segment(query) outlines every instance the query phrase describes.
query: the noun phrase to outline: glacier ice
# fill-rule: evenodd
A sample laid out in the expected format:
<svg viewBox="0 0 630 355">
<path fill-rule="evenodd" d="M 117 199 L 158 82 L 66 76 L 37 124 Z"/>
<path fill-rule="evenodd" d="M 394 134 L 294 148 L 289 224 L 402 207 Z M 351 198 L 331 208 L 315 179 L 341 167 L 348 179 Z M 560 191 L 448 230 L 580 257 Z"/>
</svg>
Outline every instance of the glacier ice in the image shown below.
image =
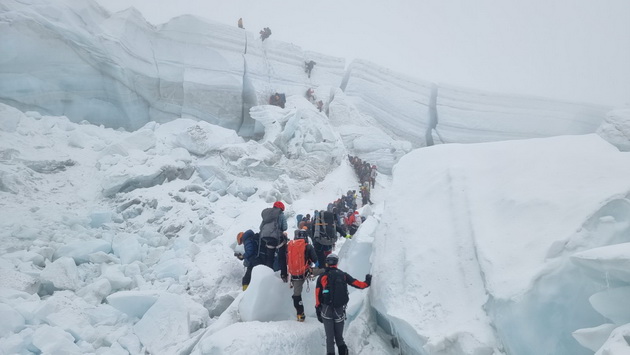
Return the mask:
<svg viewBox="0 0 630 355">
<path fill-rule="evenodd" d="M 31 0 L 27 3 L 12 1 L 3 3 L 0 24 L 7 40 L 2 43 L 13 55 L 2 60 L 4 71 L 0 75 L 0 101 L 24 110 L 38 111 L 44 114 L 65 115 L 75 122 L 87 121 L 111 127 L 135 130 L 150 122 L 166 123 L 181 117 L 209 122 L 238 132 L 240 136 L 259 138 L 270 130 L 256 117 L 258 108 L 268 103 L 268 98 L 275 92 L 285 93 L 289 97 L 304 97 L 307 89 L 314 88 L 317 98 L 324 102 L 324 113 L 340 131 L 345 131 L 341 121 L 344 112 L 358 112 L 364 124 L 371 126 L 365 133 L 355 128 L 343 135 L 347 147 L 356 147 L 355 154 L 376 163 L 389 173 L 394 163 L 412 147 L 420 147 L 440 143 L 463 143 L 589 133 L 597 129 L 609 108 L 595 105 L 569 103 L 535 98 L 502 95 L 446 86 L 416 79 L 360 59 L 355 60 L 346 68 L 344 59 L 304 50 L 295 45 L 274 40 L 260 42 L 254 33 L 188 15 L 175 18 L 159 26 L 150 25 L 133 9 L 111 14 L 92 2 L 64 0 L 51 11 L 51 6 L 42 0 Z M 304 61 L 313 59 L 318 63 L 311 79 L 303 71 Z M 380 140 L 385 144 L 371 148 L 366 141 Z M 15 125 L 15 119 L 3 123 L 9 129 Z M 74 136 L 73 144 L 84 144 Z M 47 56 L 37 55 L 46 50 Z M 608 135 L 616 134 L 609 128 Z"/>
</svg>

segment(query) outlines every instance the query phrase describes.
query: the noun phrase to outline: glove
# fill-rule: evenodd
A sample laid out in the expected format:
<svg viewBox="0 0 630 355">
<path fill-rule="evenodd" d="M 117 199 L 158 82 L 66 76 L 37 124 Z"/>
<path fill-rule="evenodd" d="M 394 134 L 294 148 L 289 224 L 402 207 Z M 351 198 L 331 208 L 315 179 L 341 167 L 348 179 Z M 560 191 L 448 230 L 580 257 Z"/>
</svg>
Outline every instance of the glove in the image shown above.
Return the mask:
<svg viewBox="0 0 630 355">
<path fill-rule="evenodd" d="M 367 283 L 369 287 L 371 284 L 372 275 L 370 274 L 366 274 L 365 279 L 365 283 Z"/>
<path fill-rule="evenodd" d="M 287 283 L 288 281 L 288 275 L 282 275 L 281 278 L 284 283 Z"/>
<path fill-rule="evenodd" d="M 321 312 L 321 306 L 317 307 L 316 308 L 316 312 L 317 320 L 321 323 L 323 323 L 323 320 Z"/>
<path fill-rule="evenodd" d="M 243 254 L 236 252 L 234 254 L 235 258 L 236 256 L 239 260 L 243 260 L 244 258 Z"/>
</svg>

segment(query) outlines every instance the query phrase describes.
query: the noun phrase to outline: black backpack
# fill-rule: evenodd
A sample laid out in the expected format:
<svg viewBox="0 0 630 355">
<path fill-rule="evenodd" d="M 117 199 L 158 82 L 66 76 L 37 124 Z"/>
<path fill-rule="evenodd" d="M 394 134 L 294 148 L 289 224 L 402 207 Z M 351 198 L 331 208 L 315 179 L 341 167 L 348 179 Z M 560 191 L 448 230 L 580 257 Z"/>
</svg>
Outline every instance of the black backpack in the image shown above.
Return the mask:
<svg viewBox="0 0 630 355">
<path fill-rule="evenodd" d="M 315 219 L 314 224 L 313 240 L 322 245 L 329 246 L 335 244 L 336 240 L 336 230 L 335 215 L 331 212 L 325 211 L 321 212 L 321 210 Z"/>
<path fill-rule="evenodd" d="M 344 272 L 337 269 L 329 269 L 326 274 L 328 278 L 327 286 L 322 292 L 322 303 L 337 308 L 345 306 L 349 300 L 347 285 Z"/>
</svg>

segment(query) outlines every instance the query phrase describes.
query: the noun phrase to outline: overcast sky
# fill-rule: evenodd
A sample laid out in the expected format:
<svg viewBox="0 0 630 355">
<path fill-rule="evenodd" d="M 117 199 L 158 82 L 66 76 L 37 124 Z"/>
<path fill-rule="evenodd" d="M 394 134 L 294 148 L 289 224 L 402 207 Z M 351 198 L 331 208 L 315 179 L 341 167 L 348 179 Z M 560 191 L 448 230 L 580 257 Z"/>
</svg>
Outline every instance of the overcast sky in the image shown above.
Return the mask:
<svg viewBox="0 0 630 355">
<path fill-rule="evenodd" d="M 215 21 L 235 26 L 239 17 L 243 18 L 245 28 L 255 33 L 267 25 L 273 31 L 272 38 L 296 44 L 307 50 L 345 58 L 348 65 L 353 58 L 361 58 L 423 80 L 507 94 L 522 94 L 630 108 L 630 0 L 361 0 L 321 0 L 309 2 L 294 0 L 96 0 L 112 12 L 132 6 L 140 10 L 149 22 L 159 24 L 181 14 L 190 13 Z"/>
</svg>

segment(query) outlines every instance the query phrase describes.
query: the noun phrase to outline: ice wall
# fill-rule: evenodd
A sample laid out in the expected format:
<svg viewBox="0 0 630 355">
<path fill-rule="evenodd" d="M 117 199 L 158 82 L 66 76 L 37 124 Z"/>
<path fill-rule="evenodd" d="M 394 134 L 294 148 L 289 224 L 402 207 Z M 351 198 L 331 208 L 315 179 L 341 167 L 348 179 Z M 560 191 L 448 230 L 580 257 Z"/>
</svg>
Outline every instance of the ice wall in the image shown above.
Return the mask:
<svg viewBox="0 0 630 355">
<path fill-rule="evenodd" d="M 508 354 L 590 354 L 571 335 L 575 330 L 603 325 L 606 316 L 619 327 L 627 323 L 621 300 L 628 292 L 619 288 L 614 295 L 599 295 L 600 291 L 624 285 L 611 280 L 628 280 L 627 273 L 622 271 L 628 261 L 610 253 L 600 262 L 595 256 L 580 253 L 594 248 L 628 241 L 628 225 L 629 157 L 594 134 L 579 136 L 570 136 L 464 145 L 450 144 L 418 149 L 404 156 L 394 168 L 392 188 L 388 192 L 381 223 L 376 232 L 372 261 L 375 282 L 372 286 L 372 303 L 382 327 L 400 340 L 405 354 L 496 354 L 495 350 Z M 611 333 L 596 336 L 601 345 Z"/>
<path fill-rule="evenodd" d="M 608 108 L 601 106 L 563 102 L 545 99 L 519 96 L 511 96 L 446 86 L 440 86 L 437 96 L 436 107 L 438 122 L 433 132 L 434 142 L 439 143 L 472 143 L 543 137 L 572 134 L 585 134 L 595 132 L 605 117 Z"/>
<path fill-rule="evenodd" d="M 432 113 L 437 86 L 432 83 L 412 78 L 406 75 L 394 72 L 386 68 L 361 60 L 354 60 L 350 66 L 346 75 L 342 88 L 357 108 L 369 118 L 369 124 L 377 126 L 392 137 L 409 141 L 416 147 L 427 146 L 431 141 L 427 134 L 435 123 L 435 118 Z"/>
<path fill-rule="evenodd" d="M 294 95 L 305 97 L 308 88 L 316 88 L 324 85 L 338 87 L 342 81 L 345 65 L 345 60 L 312 52 L 305 52 L 299 47 L 290 43 L 275 41 L 271 38 L 263 41 L 252 33 L 243 31 L 243 33 L 247 38 L 244 58 L 245 64 L 243 83 L 243 115 L 244 125 L 241 130 L 241 134 L 256 136 L 261 133 L 261 129 L 251 119 L 250 109 L 255 106 L 268 104 L 270 96 L 276 93 L 283 93 L 288 96 Z M 310 77 L 305 71 L 305 62 L 312 60 L 316 62 Z M 327 105 L 330 99 L 324 98 Z"/>
<path fill-rule="evenodd" d="M 344 60 L 312 52 L 305 52 L 295 45 L 271 40 L 262 41 L 250 33 L 238 28 L 208 22 L 194 16 L 181 16 L 157 27 L 146 22 L 138 12 L 131 9 L 111 15 L 93 2 L 66 0 L 52 6 L 45 1 L 33 0 L 28 2 L 8 1 L 0 5 L 0 29 L 3 34 L 0 49 L 10 56 L 3 56 L 0 74 L 0 101 L 24 110 L 35 110 L 45 114 L 64 115 L 76 122 L 87 119 L 92 123 L 135 130 L 151 120 L 162 123 L 181 117 L 196 118 L 250 135 L 257 130 L 249 114 L 250 107 L 267 103 L 270 95 L 276 91 L 290 95 L 304 95 L 309 87 L 325 84 L 340 86 L 345 64 Z M 317 62 L 310 79 L 304 71 L 304 63 L 307 59 Z"/>
<path fill-rule="evenodd" d="M 317 100 L 322 100 L 325 113 L 333 120 L 343 120 L 342 115 L 332 116 L 331 107 L 355 113 L 345 127 L 360 125 L 369 129 L 343 133 L 350 152 L 363 158 L 382 161 L 386 172 L 408 151 L 407 146 L 420 147 L 441 143 L 466 143 L 590 133 L 595 132 L 609 108 L 524 97 L 515 97 L 442 86 L 410 77 L 362 60 L 354 60 L 346 71 L 344 59 L 303 50 L 294 44 L 276 41 L 273 36 L 262 42 L 257 34 L 236 27 L 212 23 L 194 16 L 181 16 L 159 26 L 150 25 L 133 8 L 112 15 L 92 1 L 64 0 L 51 4 L 45 0 L 7 1 L 0 3 L 0 51 L 7 54 L 0 58 L 0 101 L 25 111 L 32 110 L 43 114 L 64 115 L 74 122 L 87 121 L 109 127 L 135 130 L 150 121 L 164 123 L 181 117 L 201 120 L 235 130 L 242 136 L 259 138 L 265 129 L 251 117 L 251 108 L 268 103 L 269 96 L 276 92 L 303 97 L 308 88 L 317 88 Z M 304 63 L 311 60 L 317 62 L 309 78 L 304 69 Z M 376 137 L 384 137 L 376 150 L 369 148 Z M 340 87 L 346 96 L 336 95 Z"/>
</svg>

